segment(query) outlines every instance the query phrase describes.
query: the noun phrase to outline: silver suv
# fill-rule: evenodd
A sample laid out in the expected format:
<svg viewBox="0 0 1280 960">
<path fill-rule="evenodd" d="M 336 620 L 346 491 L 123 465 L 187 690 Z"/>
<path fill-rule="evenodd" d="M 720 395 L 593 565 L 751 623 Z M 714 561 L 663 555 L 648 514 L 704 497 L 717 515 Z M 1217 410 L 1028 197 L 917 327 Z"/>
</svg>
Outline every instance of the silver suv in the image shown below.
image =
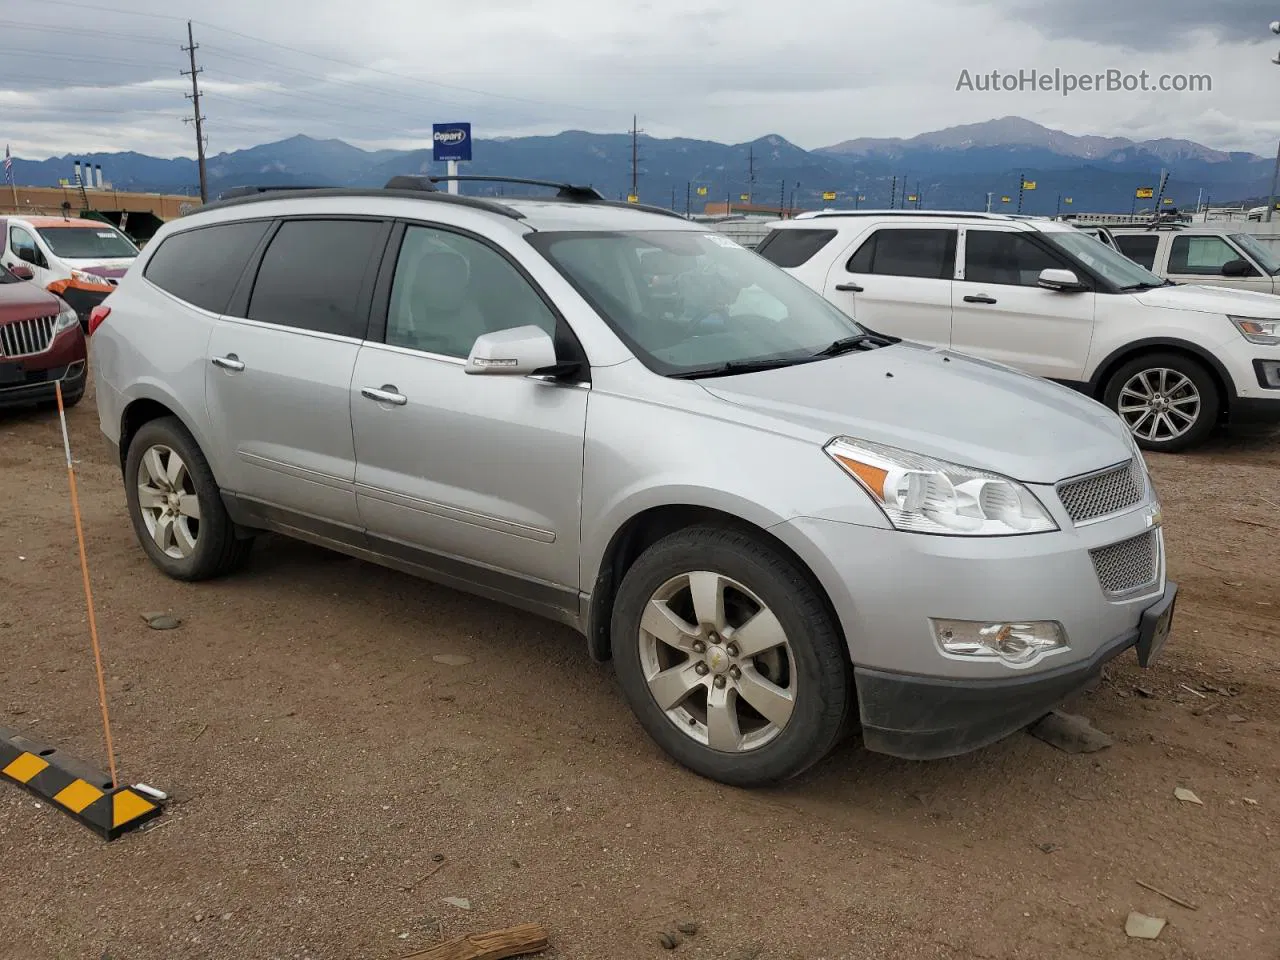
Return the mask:
<svg viewBox="0 0 1280 960">
<path fill-rule="evenodd" d="M 1096 678 L 1105 662 L 1133 648 L 1146 666 L 1168 634 L 1176 587 L 1167 582 L 1160 514 L 1143 460 L 1121 420 L 1101 405 L 1052 382 L 868 331 L 801 283 L 729 238 L 670 214 L 607 201 L 588 188 L 561 186 L 555 195 L 498 202 L 437 192 L 430 181 L 397 179 L 385 189 L 266 193 L 219 203 L 163 227 L 98 315 L 93 336 L 101 429 L 119 449 L 131 520 L 145 552 L 169 576 L 192 581 L 227 573 L 243 563 L 256 533 L 280 532 L 541 614 L 577 628 L 596 660 L 612 659 L 623 691 L 647 732 L 682 765 L 729 784 L 756 785 L 790 778 L 826 755 L 855 718 L 870 750 L 917 759 L 958 755 L 1017 731 Z"/>
</svg>

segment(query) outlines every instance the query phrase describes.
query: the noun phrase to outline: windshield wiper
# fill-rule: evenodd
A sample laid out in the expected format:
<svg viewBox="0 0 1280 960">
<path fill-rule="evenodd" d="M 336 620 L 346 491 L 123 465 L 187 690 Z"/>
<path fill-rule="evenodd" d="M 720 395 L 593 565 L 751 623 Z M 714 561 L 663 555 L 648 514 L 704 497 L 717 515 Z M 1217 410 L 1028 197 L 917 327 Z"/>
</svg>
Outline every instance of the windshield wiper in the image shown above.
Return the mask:
<svg viewBox="0 0 1280 960">
<path fill-rule="evenodd" d="M 810 362 L 815 358 L 777 358 L 754 360 L 731 361 L 715 366 L 673 373 L 668 376 L 675 379 L 695 379 L 755 372 Z"/>
<path fill-rule="evenodd" d="M 860 348 L 867 344 L 877 347 L 883 347 L 891 344 L 887 339 L 871 333 L 864 333 L 837 340 L 813 355 L 815 358 L 837 356 Z"/>
<path fill-rule="evenodd" d="M 1168 280 L 1157 283 L 1153 283 L 1146 281 L 1120 287 L 1119 289 L 1123 292 L 1138 290 L 1154 289 L 1165 286 L 1174 285 Z"/>
</svg>

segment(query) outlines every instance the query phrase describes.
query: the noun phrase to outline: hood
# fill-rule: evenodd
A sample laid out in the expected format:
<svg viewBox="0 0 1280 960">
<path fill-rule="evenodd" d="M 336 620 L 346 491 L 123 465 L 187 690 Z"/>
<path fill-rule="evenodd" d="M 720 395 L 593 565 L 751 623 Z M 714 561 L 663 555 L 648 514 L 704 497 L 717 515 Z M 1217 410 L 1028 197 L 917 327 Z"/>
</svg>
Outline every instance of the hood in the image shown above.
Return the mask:
<svg viewBox="0 0 1280 960">
<path fill-rule="evenodd" d="M 1268 293 L 1224 287 L 1203 285 L 1180 285 L 1156 288 L 1133 294 L 1138 301 L 1147 306 L 1162 308 L 1170 308 L 1221 315 L 1240 315 L 1259 318 L 1280 318 L 1280 297 Z"/>
<path fill-rule="evenodd" d="M 67 264 L 77 270 L 106 278 L 116 279 L 123 277 L 134 261 L 134 258 L 110 258 L 106 259 L 80 258 L 66 259 Z"/>
<path fill-rule="evenodd" d="M 0 324 L 18 320 L 55 315 L 62 309 L 63 303 L 59 298 L 32 281 L 21 281 L 14 283 L 0 283 Z"/>
<path fill-rule="evenodd" d="M 764 372 L 697 381 L 714 396 L 822 435 L 824 440 L 843 435 L 874 441 L 1001 474 L 1027 483 L 1050 483 L 1125 461 L 1134 455 L 1127 430 L 1119 418 L 1102 405 L 1070 389 L 999 365 L 913 344 L 903 344 Z"/>
</svg>

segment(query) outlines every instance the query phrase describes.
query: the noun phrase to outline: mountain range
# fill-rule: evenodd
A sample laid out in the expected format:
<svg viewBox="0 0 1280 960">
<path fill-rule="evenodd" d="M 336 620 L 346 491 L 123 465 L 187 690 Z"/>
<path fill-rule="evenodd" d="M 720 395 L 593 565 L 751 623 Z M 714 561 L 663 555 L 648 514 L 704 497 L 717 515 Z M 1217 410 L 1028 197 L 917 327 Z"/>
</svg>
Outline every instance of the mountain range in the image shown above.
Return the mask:
<svg viewBox="0 0 1280 960">
<path fill-rule="evenodd" d="M 1133 140 L 1121 137 L 1075 136 L 1015 116 L 920 134 L 911 138 L 859 138 L 808 151 L 775 134 L 737 145 L 687 138 L 638 137 L 637 192 L 642 202 L 700 212 L 704 203 L 749 195 L 756 205 L 820 207 L 824 191 L 838 193 L 837 205 L 889 206 L 892 198 L 902 203 L 904 190 L 925 208 L 982 209 L 992 193 L 993 209 L 1016 210 L 1020 178 L 1036 186 L 1021 193 L 1023 213 L 1130 211 L 1137 187 L 1157 187 L 1162 169 L 1170 174 L 1165 194 L 1179 207 L 1191 207 L 1201 198 L 1226 204 L 1267 195 L 1274 161 L 1250 153 L 1221 151 L 1184 139 Z M 375 186 L 403 173 L 444 174 L 444 165 L 432 162 L 430 149 L 367 151 L 340 140 L 321 140 L 300 136 L 206 158 L 210 197 L 237 185 Z M 632 191 L 632 136 L 570 130 L 552 136 L 476 139 L 473 162 L 463 165 L 464 174 L 515 176 L 590 184 L 609 196 L 623 198 Z M 101 165 L 107 179 L 119 190 L 194 193 L 199 179 L 194 159 L 165 159 L 127 152 L 73 155 L 36 161 L 14 157 L 14 176 L 19 184 L 50 187 L 71 176 L 74 159 Z M 462 192 L 489 196 L 520 189 L 496 184 L 463 183 Z"/>
</svg>

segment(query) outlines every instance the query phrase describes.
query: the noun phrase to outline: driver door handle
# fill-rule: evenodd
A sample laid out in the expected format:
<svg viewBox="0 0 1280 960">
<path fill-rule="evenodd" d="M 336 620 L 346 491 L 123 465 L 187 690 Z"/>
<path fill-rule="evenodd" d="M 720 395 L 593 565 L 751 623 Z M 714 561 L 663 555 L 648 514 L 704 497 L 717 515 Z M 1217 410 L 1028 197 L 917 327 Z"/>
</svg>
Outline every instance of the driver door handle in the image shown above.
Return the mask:
<svg viewBox="0 0 1280 960">
<path fill-rule="evenodd" d="M 216 366 L 231 371 L 238 372 L 242 371 L 246 368 L 246 364 L 242 361 L 233 353 L 225 356 L 217 356 L 212 358 L 212 363 Z"/>
<path fill-rule="evenodd" d="M 963 298 L 964 302 L 971 303 L 994 304 L 998 303 L 996 299 L 986 294 L 980 294 L 978 295 L 968 295 Z"/>
<path fill-rule="evenodd" d="M 407 404 L 407 397 L 397 392 L 397 388 L 393 385 L 385 385 L 381 388 L 363 387 L 360 393 L 366 398 L 377 402 L 391 404 L 397 406 L 403 406 Z"/>
<path fill-rule="evenodd" d="M 836 285 L 835 290 L 842 292 L 848 292 L 859 293 L 864 292 L 864 287 L 856 283 L 842 283 Z"/>
</svg>

